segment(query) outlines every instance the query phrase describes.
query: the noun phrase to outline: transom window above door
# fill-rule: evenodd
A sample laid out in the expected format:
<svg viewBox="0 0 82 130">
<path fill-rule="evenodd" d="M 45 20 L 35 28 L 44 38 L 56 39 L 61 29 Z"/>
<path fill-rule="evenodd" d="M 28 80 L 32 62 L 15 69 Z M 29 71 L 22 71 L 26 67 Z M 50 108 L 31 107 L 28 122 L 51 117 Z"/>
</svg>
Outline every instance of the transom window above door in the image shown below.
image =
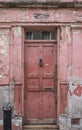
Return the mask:
<svg viewBox="0 0 82 130">
<path fill-rule="evenodd" d="M 38 31 L 40 30 L 29 31 L 25 31 L 25 40 L 56 40 L 57 34 L 56 28 L 55 30 L 51 30 L 51 31 L 46 30 Z"/>
</svg>

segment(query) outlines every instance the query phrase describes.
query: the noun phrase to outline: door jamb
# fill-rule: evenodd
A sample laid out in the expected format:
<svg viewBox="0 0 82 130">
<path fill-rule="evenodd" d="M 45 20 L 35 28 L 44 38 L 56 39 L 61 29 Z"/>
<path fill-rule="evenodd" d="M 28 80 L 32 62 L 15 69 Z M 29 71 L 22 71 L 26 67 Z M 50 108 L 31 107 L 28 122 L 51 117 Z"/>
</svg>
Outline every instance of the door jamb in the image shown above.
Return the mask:
<svg viewBox="0 0 82 130">
<path fill-rule="evenodd" d="M 25 88 L 24 84 L 25 86 L 24 79 L 24 50 L 25 36 L 25 29 L 29 27 L 29 25 L 22 27 L 22 44 L 23 42 L 21 51 L 22 55 L 21 53 L 22 57 L 22 113 L 23 125 L 25 121 L 25 115 L 24 117 L 25 113 L 24 107 L 25 105 L 25 101 L 24 96 L 25 92 Z M 60 92 L 59 79 L 59 64 L 60 66 L 59 61 L 60 61 L 59 54 L 59 49 L 60 35 L 60 27 L 58 26 L 54 26 L 52 27 L 57 28 L 57 120 L 59 115 L 60 101 L 59 103 L 60 96 Z M 36 28 L 38 26 L 34 25 L 33 28 Z M 44 25 L 43 27 L 46 27 L 44 28 L 48 27 Z M 52 26 L 49 26 L 50 29 Z"/>
</svg>

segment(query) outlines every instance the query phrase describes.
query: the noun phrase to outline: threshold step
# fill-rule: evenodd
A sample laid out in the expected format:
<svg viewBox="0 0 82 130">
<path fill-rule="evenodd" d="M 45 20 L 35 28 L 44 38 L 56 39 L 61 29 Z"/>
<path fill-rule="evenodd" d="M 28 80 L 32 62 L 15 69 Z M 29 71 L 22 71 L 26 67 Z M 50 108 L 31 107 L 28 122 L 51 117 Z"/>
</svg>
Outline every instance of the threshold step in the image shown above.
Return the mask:
<svg viewBox="0 0 82 130">
<path fill-rule="evenodd" d="M 46 129 L 50 130 L 54 130 L 52 129 L 58 130 L 58 126 L 56 125 L 24 125 L 23 128 L 23 130 L 28 130 L 26 129 L 32 130 L 30 129 L 37 130 L 41 130 L 39 129 L 43 130 L 42 129 L 48 130 Z"/>
</svg>

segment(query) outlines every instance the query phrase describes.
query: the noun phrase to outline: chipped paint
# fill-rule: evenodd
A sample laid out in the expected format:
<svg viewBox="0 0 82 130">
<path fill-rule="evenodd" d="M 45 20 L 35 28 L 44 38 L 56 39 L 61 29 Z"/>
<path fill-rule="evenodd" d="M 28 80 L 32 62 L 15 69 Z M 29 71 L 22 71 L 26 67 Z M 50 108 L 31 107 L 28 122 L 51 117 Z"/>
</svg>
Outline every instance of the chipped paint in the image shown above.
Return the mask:
<svg viewBox="0 0 82 130">
<path fill-rule="evenodd" d="M 80 78 L 74 75 L 73 75 L 69 77 L 69 84 L 72 83 L 82 84 L 82 78 Z"/>
<path fill-rule="evenodd" d="M 0 53 L 5 57 L 9 56 L 8 55 L 9 43 L 9 38 L 8 34 L 5 34 L 9 32 L 9 30 L 2 30 L 2 33 L 0 29 Z"/>
<path fill-rule="evenodd" d="M 82 86 L 78 84 L 74 83 L 73 82 L 70 88 L 69 86 L 69 92 L 71 97 L 73 94 L 79 97 L 81 97 L 82 93 Z"/>
<path fill-rule="evenodd" d="M 74 92 L 77 88 L 79 84 L 81 87 L 82 84 L 82 80 L 79 80 L 81 79 L 74 77 L 76 76 L 73 76 L 69 78 L 69 90 L 71 97 L 73 93 L 74 95 Z"/>
<path fill-rule="evenodd" d="M 74 91 L 74 94 L 77 96 L 81 97 L 82 93 L 82 86 L 78 85 Z"/>
<path fill-rule="evenodd" d="M 81 30 L 74 30 L 73 34 L 77 34 L 75 35 L 80 34 Z"/>
<path fill-rule="evenodd" d="M 24 20 L 22 21 L 29 20 L 30 19 L 29 15 L 25 14 L 22 19 Z"/>
<path fill-rule="evenodd" d="M 69 82 L 72 69 L 72 66 L 70 64 L 67 69 L 68 71 L 66 72 L 68 72 L 67 76 L 68 82 Z"/>
<path fill-rule="evenodd" d="M 8 55 L 8 50 L 9 44 L 8 46 L 9 38 L 4 37 L 6 36 L 1 36 L 0 39 L 0 52 L 3 56 L 4 54 L 4 57 L 7 57 Z"/>
<path fill-rule="evenodd" d="M 21 27 L 15 27 L 13 28 L 14 34 L 14 36 L 19 37 L 17 36 L 21 36 Z"/>
<path fill-rule="evenodd" d="M 70 76 L 69 81 L 68 97 L 67 112 L 67 113 L 69 116 L 69 117 L 73 118 L 77 117 L 75 118 L 80 118 L 82 115 L 82 110 L 81 112 L 82 108 L 82 104 L 81 106 L 82 102 L 82 80 L 79 78 L 75 76 Z"/>
<path fill-rule="evenodd" d="M 7 76 L 3 74 L 5 73 L 1 73 L 0 76 L 0 80 L 3 79 L 7 78 L 5 77 Z"/>
<path fill-rule="evenodd" d="M 9 66 L 7 66 L 3 63 L 4 62 L 0 60 L 0 80 L 3 79 L 5 79 L 8 75 Z M 5 70 L 5 68 L 6 68 L 6 69 Z"/>
<path fill-rule="evenodd" d="M 4 81 L 7 77 L 8 79 L 9 69 L 9 63 L 8 65 L 9 61 L 9 57 L 8 59 L 9 53 L 9 29 L 0 29 L 0 83 L 2 79 L 4 83 Z"/>
<path fill-rule="evenodd" d="M 63 43 L 63 39 L 62 41 L 63 37 L 63 33 L 64 35 L 63 29 L 64 28 L 60 27 L 60 48 Z"/>
<path fill-rule="evenodd" d="M 33 15 L 35 16 L 34 17 L 37 19 L 45 19 L 49 18 L 49 14 L 44 14 L 46 13 L 42 14 L 38 13 Z"/>
<path fill-rule="evenodd" d="M 72 94 L 72 96 L 68 98 L 68 111 L 67 112 L 69 116 L 73 118 L 73 117 L 80 118 L 81 118 L 82 114 L 82 104 L 81 106 L 82 102 L 82 96 L 78 96 L 74 94 Z"/>
<path fill-rule="evenodd" d="M 68 45 L 70 45 L 72 40 L 71 37 L 71 32 L 70 27 L 66 27 L 66 33 L 67 37 Z"/>
<path fill-rule="evenodd" d="M 68 46 L 70 42 L 72 42 L 72 46 L 73 44 L 72 48 L 68 48 L 72 50 L 69 51 L 69 55 L 71 55 L 70 62 L 67 62 L 71 65 L 68 65 L 67 69 L 68 75 L 67 74 L 68 78 L 68 96 L 67 103 L 68 101 L 67 106 L 67 115 L 71 118 L 81 118 L 82 116 L 82 104 L 81 106 L 82 102 L 82 83 L 81 68 L 82 65 L 80 64 L 82 63 L 81 59 L 80 55 L 81 57 L 81 49 L 82 45 L 81 47 L 82 43 L 81 45 L 82 33 L 82 29 L 78 28 L 79 29 L 76 29 L 77 27 L 76 25 L 76 28 L 74 27 L 73 31 L 71 32 L 73 32 L 72 41 L 71 41 L 68 33 L 71 30 L 67 29 L 66 33 L 67 31 L 67 38 Z M 68 39 L 69 36 L 69 41 Z"/>
<path fill-rule="evenodd" d="M 7 9 L 3 9 L 3 12 L 2 9 L 0 15 L 1 17 L 0 22 L 13 22 L 11 23 L 16 22 L 21 22 L 19 23 L 23 22 L 27 24 L 29 22 L 33 22 L 31 23 L 36 22 L 44 22 L 49 23 L 49 22 L 54 24 L 58 23 L 58 25 L 62 23 L 64 26 L 64 23 L 68 22 L 68 26 L 69 24 L 72 25 L 70 24 L 74 25 L 78 20 L 78 22 L 82 22 L 82 19 L 80 17 L 82 14 L 82 10 L 77 9 L 76 12 L 77 12 L 76 16 L 74 13 L 75 9 L 69 9 L 71 10 L 67 9 L 60 9 L 62 8 L 58 9 L 43 9 L 35 8 L 37 9 L 32 8 L 32 10 L 27 8 L 23 9 L 24 8 L 20 9 L 20 8 L 16 10 L 17 9 L 12 9 L 8 8 L 10 9 L 5 10 Z M 38 13 L 42 14 L 42 21 L 41 19 L 37 20 L 34 16 L 34 14 L 38 14 L 36 13 L 40 14 Z M 47 16 L 50 15 L 48 16 L 50 17 L 46 17 L 46 20 L 43 15 L 45 15 L 46 14 Z M 14 17 L 11 17 L 11 13 L 13 16 Z"/>
<path fill-rule="evenodd" d="M 0 34 L 1 34 L 4 35 L 2 34 L 6 35 L 7 34 L 8 36 L 9 32 L 9 29 L 3 29 L 5 28 L 1 29 L 0 30 Z"/>
</svg>

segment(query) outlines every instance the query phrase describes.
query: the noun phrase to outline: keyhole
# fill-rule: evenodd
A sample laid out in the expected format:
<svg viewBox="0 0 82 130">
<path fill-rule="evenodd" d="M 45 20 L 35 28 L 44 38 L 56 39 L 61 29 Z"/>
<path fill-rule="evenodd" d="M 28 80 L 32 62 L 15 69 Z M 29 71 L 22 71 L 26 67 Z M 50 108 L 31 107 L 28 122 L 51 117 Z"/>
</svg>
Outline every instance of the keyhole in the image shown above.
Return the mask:
<svg viewBox="0 0 82 130">
<path fill-rule="evenodd" d="M 42 59 L 39 59 L 39 66 L 42 67 L 43 66 L 43 62 Z"/>
</svg>

